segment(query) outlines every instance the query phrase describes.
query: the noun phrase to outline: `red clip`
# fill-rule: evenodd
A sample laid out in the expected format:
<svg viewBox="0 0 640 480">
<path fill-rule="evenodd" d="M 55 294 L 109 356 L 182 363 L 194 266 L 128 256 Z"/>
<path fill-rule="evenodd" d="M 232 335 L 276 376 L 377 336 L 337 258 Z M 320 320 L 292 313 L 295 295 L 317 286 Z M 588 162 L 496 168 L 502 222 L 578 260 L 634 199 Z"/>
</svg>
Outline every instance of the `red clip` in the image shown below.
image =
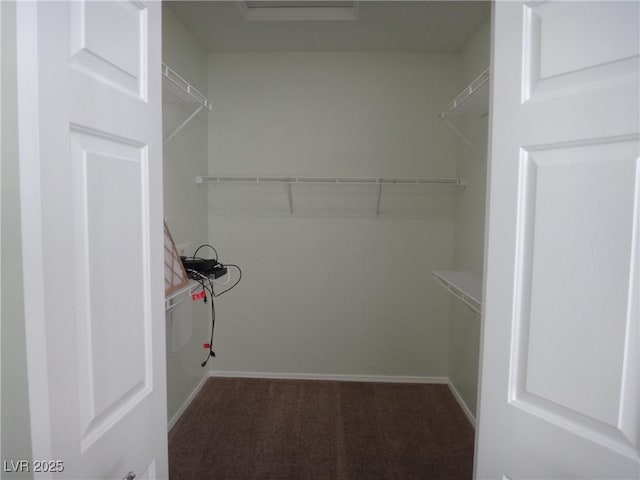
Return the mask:
<svg viewBox="0 0 640 480">
<path fill-rule="evenodd" d="M 210 343 L 204 343 L 203 346 L 204 349 L 210 349 L 211 345 Z"/>
<path fill-rule="evenodd" d="M 203 290 L 200 292 L 192 294 L 192 300 L 196 301 L 204 298 L 205 296 L 205 291 Z"/>
</svg>

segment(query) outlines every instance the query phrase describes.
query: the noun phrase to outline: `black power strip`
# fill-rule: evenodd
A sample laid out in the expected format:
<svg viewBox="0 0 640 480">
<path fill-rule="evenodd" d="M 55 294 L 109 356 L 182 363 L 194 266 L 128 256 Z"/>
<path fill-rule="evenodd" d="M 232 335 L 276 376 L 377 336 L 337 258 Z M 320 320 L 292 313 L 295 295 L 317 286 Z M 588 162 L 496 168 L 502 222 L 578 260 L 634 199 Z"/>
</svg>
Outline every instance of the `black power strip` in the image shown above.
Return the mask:
<svg viewBox="0 0 640 480">
<path fill-rule="evenodd" d="M 227 274 L 228 272 L 228 268 L 214 259 L 209 259 L 181 257 L 183 265 L 187 271 L 192 270 L 206 276 L 211 276 L 216 279 Z"/>
</svg>

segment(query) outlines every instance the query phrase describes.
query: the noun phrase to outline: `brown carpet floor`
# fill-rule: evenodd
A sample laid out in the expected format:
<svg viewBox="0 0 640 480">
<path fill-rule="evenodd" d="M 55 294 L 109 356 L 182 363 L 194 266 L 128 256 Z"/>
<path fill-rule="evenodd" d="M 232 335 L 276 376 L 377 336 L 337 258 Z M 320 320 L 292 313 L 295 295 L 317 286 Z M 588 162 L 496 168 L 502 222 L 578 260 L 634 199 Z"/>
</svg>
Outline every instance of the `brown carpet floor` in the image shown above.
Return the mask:
<svg viewBox="0 0 640 480">
<path fill-rule="evenodd" d="M 288 380 L 212 378 L 205 385 L 169 435 L 169 463 L 171 480 L 243 480 L 247 479 L 276 480 L 419 480 L 466 480 L 472 478 L 474 431 L 446 385 L 431 385 Z"/>
</svg>

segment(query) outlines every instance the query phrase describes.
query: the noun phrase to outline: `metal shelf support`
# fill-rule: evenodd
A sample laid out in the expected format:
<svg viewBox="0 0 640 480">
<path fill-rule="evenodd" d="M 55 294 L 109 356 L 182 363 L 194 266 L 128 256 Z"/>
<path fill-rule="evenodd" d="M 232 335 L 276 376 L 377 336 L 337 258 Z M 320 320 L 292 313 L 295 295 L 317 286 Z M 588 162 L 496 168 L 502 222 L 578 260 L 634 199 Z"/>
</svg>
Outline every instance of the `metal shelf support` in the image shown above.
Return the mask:
<svg viewBox="0 0 640 480">
<path fill-rule="evenodd" d="M 292 189 L 291 185 L 291 181 L 287 181 L 288 201 L 289 199 L 290 214 L 292 215 L 294 214 L 293 199 Z"/>
<path fill-rule="evenodd" d="M 466 112 L 484 115 L 488 110 L 489 86 L 490 70 L 488 67 L 466 87 L 438 114 L 436 118 L 438 122 L 443 122 L 450 127 L 455 134 L 467 145 L 473 150 L 475 150 L 473 143 L 449 121 L 450 117 L 456 116 Z"/>
<path fill-rule="evenodd" d="M 163 63 L 162 66 L 162 75 L 168 81 L 164 84 L 172 93 L 186 103 L 199 105 L 186 119 L 163 140 L 163 147 L 173 138 L 201 111 L 204 109 L 212 110 L 212 106 L 211 101 L 203 94 L 172 69 Z"/>
<path fill-rule="evenodd" d="M 163 146 L 165 145 L 181 131 L 203 108 L 202 104 L 198 108 L 172 132 L 163 140 Z"/>
<path fill-rule="evenodd" d="M 378 193 L 376 211 L 376 216 L 379 216 L 380 212 L 380 208 L 382 193 L 383 183 L 384 182 L 380 181 L 378 187 Z M 378 179 L 381 180 L 383 179 Z"/>
<path fill-rule="evenodd" d="M 190 280 L 188 285 L 165 298 L 165 312 L 169 312 L 181 304 L 185 301 L 191 298 L 191 294 L 201 286 L 197 281 Z"/>
</svg>

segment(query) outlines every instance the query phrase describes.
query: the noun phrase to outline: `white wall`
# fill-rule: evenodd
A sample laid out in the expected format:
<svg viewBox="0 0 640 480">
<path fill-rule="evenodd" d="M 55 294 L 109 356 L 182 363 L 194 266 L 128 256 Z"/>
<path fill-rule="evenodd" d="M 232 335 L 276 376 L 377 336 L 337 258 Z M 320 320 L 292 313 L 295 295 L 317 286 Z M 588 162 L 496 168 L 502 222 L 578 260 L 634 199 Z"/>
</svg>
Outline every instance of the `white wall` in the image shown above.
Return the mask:
<svg viewBox="0 0 640 480">
<path fill-rule="evenodd" d="M 446 292 L 431 279 L 431 270 L 453 267 L 454 218 L 455 195 L 437 190 L 400 190 L 408 195 L 383 195 L 382 218 L 375 218 L 375 187 L 295 187 L 296 217 L 290 218 L 284 186 L 208 186 L 199 187 L 209 190 L 209 235 L 223 261 L 241 264 L 245 276 L 238 288 L 217 300 L 217 358 L 210 364 L 213 370 L 329 374 L 444 376 L 448 373 L 448 322 L 450 303 Z M 216 174 L 299 176 L 411 176 L 442 177 L 455 176 L 455 138 L 445 126 L 435 123 L 435 115 L 457 91 L 459 62 L 457 56 L 396 53 L 240 53 L 209 55 L 209 92 L 215 107 L 209 118 L 209 173 Z"/>
<path fill-rule="evenodd" d="M 176 244 L 191 243 L 191 254 L 194 247 L 207 241 L 207 216 L 206 195 L 204 191 L 196 189 L 194 181 L 196 175 L 206 171 L 207 161 L 206 127 L 207 121 L 205 113 L 200 113 L 177 135 L 164 146 L 164 212 Z M 208 340 L 210 323 L 207 308 L 200 304 L 193 304 L 192 316 L 183 312 L 180 306 L 180 318 L 167 319 L 167 368 L 168 414 L 169 420 L 173 417 L 187 397 L 201 380 L 207 371 L 199 365 L 206 353 L 201 344 Z M 202 92 L 207 92 L 206 54 L 192 35 L 167 7 L 163 7 L 163 61 Z M 163 103 L 163 131 L 168 132 L 175 128 L 196 108 L 193 104 L 177 103 Z M 176 322 L 175 328 L 184 328 L 179 322 L 191 322 L 192 334 L 190 342 L 172 355 L 172 322 Z"/>
<path fill-rule="evenodd" d="M 15 2 L 0 2 L 2 42 L 1 114 L 2 136 L 1 193 L 2 243 L 1 260 L 2 267 L 1 316 L 1 377 L 2 381 L 1 400 L 1 460 L 27 460 L 31 458 L 31 445 L 27 379 L 26 350 L 22 279 L 22 261 L 19 192 L 17 110 Z M 33 478 L 31 473 L 2 473 L 2 478 Z"/>
<path fill-rule="evenodd" d="M 468 185 L 457 203 L 455 231 L 455 266 L 457 270 L 483 271 L 485 207 L 487 162 L 486 155 L 488 136 L 488 116 L 483 118 L 477 117 L 461 117 L 458 127 L 474 145 L 474 151 L 460 141 L 458 149 L 458 174 L 466 179 Z M 450 328 L 450 363 L 449 375 L 450 379 L 471 411 L 475 414 L 477 392 L 480 331 L 480 317 L 456 299 L 452 299 L 452 314 Z M 470 40 L 461 54 L 462 74 L 462 86 L 466 85 L 480 74 L 490 63 L 490 21 L 486 21 Z"/>
</svg>

